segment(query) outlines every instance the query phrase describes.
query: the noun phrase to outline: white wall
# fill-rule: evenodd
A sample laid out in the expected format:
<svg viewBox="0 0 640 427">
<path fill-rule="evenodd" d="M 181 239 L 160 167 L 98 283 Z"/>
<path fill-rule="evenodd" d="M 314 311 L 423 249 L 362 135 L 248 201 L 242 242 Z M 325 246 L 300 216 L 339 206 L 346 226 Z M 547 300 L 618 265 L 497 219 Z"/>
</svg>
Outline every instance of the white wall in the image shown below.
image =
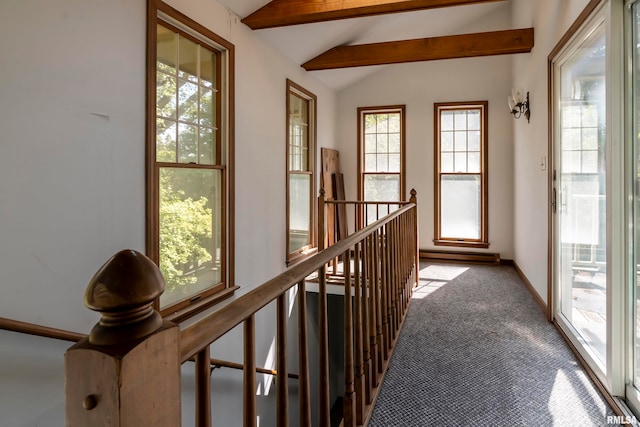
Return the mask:
<svg viewBox="0 0 640 427">
<path fill-rule="evenodd" d="M 407 193 L 412 188 L 416 189 L 418 198 L 420 249 L 443 249 L 433 245 L 434 231 L 434 120 L 433 103 L 438 102 L 475 101 L 489 100 L 489 238 L 490 246 L 487 251 L 500 253 L 502 258 L 513 259 L 513 168 L 512 164 L 513 152 L 512 130 L 513 120 L 508 112 L 506 98 L 511 89 L 511 56 L 496 56 L 403 64 L 385 67 L 339 93 L 338 138 L 341 167 L 344 173 L 347 198 L 355 199 L 357 195 L 357 107 L 406 104 L 406 179 Z M 472 28 L 465 28 L 465 32 L 483 31 L 487 26 L 500 25 L 509 20 L 509 11 L 507 7 L 503 12 L 494 14 Z"/>
<path fill-rule="evenodd" d="M 33 0 L 8 0 L 0 3 L 0 50 L 3 54 L 0 91 L 0 127 L 3 131 L 0 160 L 0 316 L 87 333 L 98 317 L 83 306 L 84 288 L 97 269 L 113 254 L 124 247 L 144 251 L 144 192 L 146 0 L 59 0 L 44 2 Z M 285 109 L 287 77 L 318 95 L 318 146 L 334 147 L 336 94 L 271 47 L 222 6 L 211 0 L 172 0 L 170 4 L 236 46 L 236 281 L 240 286 L 253 287 L 285 270 Z"/>
<path fill-rule="evenodd" d="M 547 59 L 549 54 L 566 31 L 587 4 L 589 0 L 513 0 L 512 13 L 512 24 L 514 28 L 535 27 L 535 45 L 530 55 L 514 55 L 513 64 L 514 86 L 519 86 L 530 92 L 532 112 L 530 125 L 520 120 L 514 125 L 514 180 L 515 184 L 514 201 L 514 259 L 544 301 L 547 302 L 548 240 L 548 173 L 540 168 L 541 159 L 548 157 L 548 133 L 549 119 L 548 114 Z"/>
<path fill-rule="evenodd" d="M 0 2 L 0 50 L 2 57 L 0 96 L 0 228 L 0 316 L 88 334 L 98 317 L 82 305 L 85 287 L 97 269 L 114 253 L 126 247 L 144 252 L 145 218 L 145 104 L 146 0 L 59 0 L 43 2 L 38 0 L 9 0 Z M 318 96 L 318 147 L 334 147 L 336 94 L 262 40 L 226 8 L 211 0 L 171 0 L 169 4 L 235 45 L 236 181 L 236 281 L 243 293 L 285 270 L 285 151 L 286 81 L 287 77 Z M 256 338 L 258 365 L 270 367 L 273 363 L 274 310 L 272 306 L 258 315 Z M 241 399 L 233 398 L 223 386 L 213 408 L 232 417 L 216 423 L 231 425 L 241 423 Z M 214 357 L 241 362 L 241 337 L 236 330 L 222 344 L 214 347 Z M 223 382 L 233 374 L 222 370 L 216 377 Z M 193 417 L 193 408 L 187 407 L 185 417 Z"/>
<path fill-rule="evenodd" d="M 0 2 L 0 51 L 2 55 L 0 94 L 0 249 L 0 316 L 84 332 L 88 331 L 96 316 L 82 305 L 84 290 L 92 275 L 110 255 L 123 248 L 144 250 L 144 181 L 145 1 L 60 0 L 48 2 L 33 0 L 9 0 Z"/>
</svg>

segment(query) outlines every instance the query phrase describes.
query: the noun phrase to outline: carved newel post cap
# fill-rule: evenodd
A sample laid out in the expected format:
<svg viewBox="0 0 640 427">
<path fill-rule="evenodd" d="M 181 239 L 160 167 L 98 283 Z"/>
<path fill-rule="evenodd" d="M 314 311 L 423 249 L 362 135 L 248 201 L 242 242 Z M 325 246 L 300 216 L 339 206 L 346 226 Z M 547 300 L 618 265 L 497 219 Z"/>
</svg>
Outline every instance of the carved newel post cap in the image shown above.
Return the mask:
<svg viewBox="0 0 640 427">
<path fill-rule="evenodd" d="M 97 345 L 116 345 L 140 339 L 152 333 L 162 325 L 162 319 L 160 315 L 153 307 L 153 301 L 161 295 L 164 290 L 165 282 L 159 269 L 148 257 L 134 250 L 122 250 L 114 255 L 98 270 L 89 283 L 85 293 L 84 303 L 89 309 L 100 312 L 102 317 L 92 330 L 89 336 L 89 343 Z"/>
</svg>

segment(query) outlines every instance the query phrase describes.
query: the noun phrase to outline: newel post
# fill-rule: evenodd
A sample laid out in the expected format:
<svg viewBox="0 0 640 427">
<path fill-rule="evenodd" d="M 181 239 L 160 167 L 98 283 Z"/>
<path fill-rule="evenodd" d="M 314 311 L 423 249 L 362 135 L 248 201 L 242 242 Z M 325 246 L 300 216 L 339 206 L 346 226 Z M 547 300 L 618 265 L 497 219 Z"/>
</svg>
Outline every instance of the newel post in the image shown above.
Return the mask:
<svg viewBox="0 0 640 427">
<path fill-rule="evenodd" d="M 85 306 L 101 313 L 101 319 L 94 327 L 88 337 L 69 348 L 65 354 L 66 427 L 106 426 L 123 427 L 168 426 L 175 427 L 181 425 L 180 386 L 179 330 L 177 325 L 163 320 L 158 312 L 153 309 L 153 302 L 164 290 L 165 282 L 157 266 L 143 254 L 132 250 L 124 250 L 117 253 L 102 266 L 90 281 L 85 293 Z"/>
</svg>

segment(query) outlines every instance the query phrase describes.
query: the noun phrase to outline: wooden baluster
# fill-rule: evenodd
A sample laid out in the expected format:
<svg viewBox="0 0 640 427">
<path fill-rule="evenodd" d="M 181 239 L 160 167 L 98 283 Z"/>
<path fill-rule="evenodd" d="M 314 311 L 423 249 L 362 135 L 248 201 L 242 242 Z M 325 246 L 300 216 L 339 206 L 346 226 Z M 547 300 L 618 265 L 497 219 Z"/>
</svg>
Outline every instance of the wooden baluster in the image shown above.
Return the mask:
<svg viewBox="0 0 640 427">
<path fill-rule="evenodd" d="M 393 253 L 394 244 L 393 239 L 393 221 L 386 224 L 386 242 L 385 249 L 387 266 L 388 286 L 388 307 L 389 339 L 388 345 L 390 349 L 393 347 L 393 343 L 395 340 L 395 320 L 394 316 L 395 308 L 395 282 L 394 277 L 396 272 L 395 269 Z"/>
<path fill-rule="evenodd" d="M 378 253 L 378 263 L 380 271 L 380 293 L 381 297 L 380 301 L 381 325 L 381 329 L 382 339 L 380 349 L 384 361 L 388 360 L 389 354 L 389 343 L 390 339 L 389 330 L 389 301 L 387 268 L 388 266 L 386 246 L 386 241 L 385 225 L 378 230 L 377 254 Z M 381 365 L 380 372 L 383 372 Z"/>
<path fill-rule="evenodd" d="M 210 346 L 206 346 L 203 350 L 196 354 L 195 360 L 196 400 L 196 425 L 199 427 L 210 427 L 212 422 L 211 413 L 211 365 Z"/>
<path fill-rule="evenodd" d="M 369 315 L 370 311 L 369 301 L 370 299 L 370 283 L 368 261 L 369 257 L 368 240 L 366 239 L 360 243 L 362 256 L 362 316 L 363 326 L 362 330 L 363 352 L 365 383 L 365 403 L 370 404 L 372 399 L 371 392 L 371 355 L 370 348 L 371 344 L 369 331 L 370 321 Z"/>
<path fill-rule="evenodd" d="M 351 260 L 350 251 L 349 249 L 343 253 L 343 264 L 345 281 L 344 286 L 344 341 L 345 389 L 343 401 L 343 422 L 345 427 L 355 426 L 354 366 L 353 347 L 354 343 L 353 334 L 353 329 L 354 325 L 353 318 L 351 277 Z"/>
<path fill-rule="evenodd" d="M 309 370 L 308 340 L 307 335 L 307 309 L 305 283 L 306 282 L 302 281 L 298 283 L 298 342 L 299 364 L 299 400 L 300 426 L 311 426 L 311 412 L 310 393 Z"/>
<path fill-rule="evenodd" d="M 179 326 L 162 319 L 158 312 L 153 309 L 153 303 L 163 292 L 165 284 L 158 267 L 143 254 L 130 250 L 123 250 L 111 257 L 98 271 L 91 280 L 85 293 L 84 303 L 87 307 L 101 313 L 101 318 L 91 331 L 90 335 L 69 348 L 65 354 L 65 397 L 66 425 L 70 427 L 103 426 L 108 419 L 115 425 L 150 427 L 162 425 L 178 426 L 181 422 L 180 387 L 180 359 Z"/>
<path fill-rule="evenodd" d="M 411 244 L 411 235 L 407 233 L 411 212 L 409 211 L 407 216 L 403 222 L 401 229 L 400 227 L 399 243 L 402 248 L 402 259 L 404 264 L 411 270 L 410 264 L 411 264 L 410 250 Z M 405 275 L 402 279 L 402 286 L 401 290 L 402 294 L 402 311 L 403 319 L 408 305 L 408 285 L 411 281 L 410 278 Z"/>
<path fill-rule="evenodd" d="M 325 222 L 325 191 L 322 187 L 319 192 L 318 201 L 318 219 L 317 217 L 318 225 L 317 235 L 318 241 L 318 251 L 323 250 L 326 246 L 326 239 L 327 239 L 325 227 L 326 227 Z"/>
<path fill-rule="evenodd" d="M 362 302 L 363 286 L 361 273 L 360 256 L 360 243 L 357 243 L 354 248 L 354 302 L 355 322 L 354 326 L 355 330 L 354 344 L 355 350 L 355 374 L 354 385 L 356 401 L 355 409 L 356 417 L 356 423 L 361 426 L 364 421 L 364 400 L 365 396 L 364 389 L 364 383 L 363 338 L 362 330 L 363 328 L 362 311 L 363 300 Z"/>
<path fill-rule="evenodd" d="M 395 281 L 394 292 L 395 300 L 394 323 L 395 330 L 399 331 L 403 310 L 403 292 L 402 292 L 404 280 L 404 276 L 400 268 L 403 257 L 402 253 L 403 249 L 403 242 L 401 239 L 401 221 L 400 218 L 394 220 L 393 227 L 394 232 L 393 235 L 393 245 L 394 269 L 393 267 Z"/>
<path fill-rule="evenodd" d="M 376 319 L 375 323 L 376 331 L 376 340 L 377 364 L 376 368 L 378 378 L 383 372 L 383 361 L 387 359 L 384 356 L 385 346 L 383 334 L 382 309 L 383 290 L 381 285 L 380 268 L 380 247 L 379 230 L 374 231 L 372 237 L 373 247 L 372 256 L 373 262 L 374 284 L 373 291 L 375 295 L 375 313 Z"/>
<path fill-rule="evenodd" d="M 415 206 L 412 210 L 413 214 L 413 219 L 412 223 L 413 229 L 414 244 L 413 246 L 415 250 L 415 286 L 419 286 L 419 251 L 418 228 L 418 222 L 417 199 L 417 193 L 415 189 L 412 189 L 410 193 L 411 196 L 409 202 L 415 204 Z"/>
<path fill-rule="evenodd" d="M 243 392 L 244 422 L 244 427 L 257 427 L 256 378 L 256 360 L 255 337 L 255 315 L 252 315 L 244 321 L 244 369 Z"/>
<path fill-rule="evenodd" d="M 377 334 L 378 330 L 377 301 L 378 301 L 376 280 L 377 282 L 377 276 L 375 272 L 374 255 L 374 235 L 372 234 L 366 238 L 368 247 L 369 283 L 369 327 L 370 345 L 371 367 L 371 383 L 373 387 L 377 387 L 379 384 L 378 367 L 379 363 L 378 338 Z"/>
<path fill-rule="evenodd" d="M 287 311 L 286 292 L 277 298 L 277 333 L 276 337 L 277 341 L 277 374 L 276 378 L 277 398 L 277 425 L 280 427 L 289 427 L 289 411 L 288 388 L 287 349 L 286 337 L 287 333 Z"/>
<path fill-rule="evenodd" d="M 390 280 L 389 293 L 390 291 L 390 319 L 391 343 L 395 342 L 396 337 L 398 320 L 397 315 L 398 304 L 397 295 L 398 272 L 397 257 L 398 256 L 395 238 L 395 226 L 397 223 L 397 218 L 387 224 L 387 248 L 389 264 L 389 268 L 388 268 Z"/>
<path fill-rule="evenodd" d="M 330 401 L 329 368 L 328 343 L 328 324 L 327 301 L 326 276 L 325 267 L 319 268 L 319 293 L 318 297 L 319 301 L 319 377 L 319 415 L 320 421 L 319 425 L 322 427 L 329 427 L 330 423 Z"/>
</svg>

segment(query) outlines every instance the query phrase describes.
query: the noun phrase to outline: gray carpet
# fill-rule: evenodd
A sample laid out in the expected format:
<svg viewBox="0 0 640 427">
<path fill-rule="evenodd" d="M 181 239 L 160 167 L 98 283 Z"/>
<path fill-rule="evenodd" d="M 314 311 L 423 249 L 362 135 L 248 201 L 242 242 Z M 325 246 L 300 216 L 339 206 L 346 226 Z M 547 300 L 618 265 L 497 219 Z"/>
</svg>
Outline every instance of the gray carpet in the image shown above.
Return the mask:
<svg viewBox="0 0 640 427">
<path fill-rule="evenodd" d="M 369 426 L 605 426 L 608 416 L 615 415 L 595 388 L 554 326 L 550 324 L 512 267 L 499 266 L 423 265 L 421 269 L 421 281 L 413 300 L 375 407 Z"/>
</svg>

